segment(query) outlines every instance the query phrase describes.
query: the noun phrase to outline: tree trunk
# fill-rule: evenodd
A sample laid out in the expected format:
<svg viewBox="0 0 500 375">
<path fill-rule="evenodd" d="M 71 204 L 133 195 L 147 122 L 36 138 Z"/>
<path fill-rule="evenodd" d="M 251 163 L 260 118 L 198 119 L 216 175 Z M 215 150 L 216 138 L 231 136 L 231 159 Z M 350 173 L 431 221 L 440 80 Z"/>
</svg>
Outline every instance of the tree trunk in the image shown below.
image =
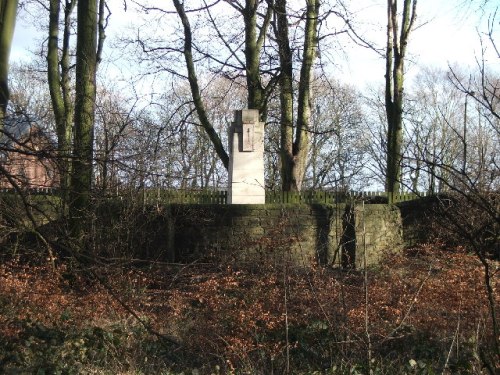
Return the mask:
<svg viewBox="0 0 500 375">
<path fill-rule="evenodd" d="M 292 180 L 297 190 L 301 190 L 303 179 L 304 178 L 309 146 L 309 129 L 311 113 L 311 83 L 313 74 L 312 69 L 314 61 L 316 57 L 316 50 L 318 41 L 316 36 L 320 2 L 319 0 L 307 0 L 306 24 L 305 28 L 304 45 L 299 85 L 297 122 L 296 135 L 294 146 L 294 155 L 295 161 Z"/>
<path fill-rule="evenodd" d="M 294 128 L 293 119 L 293 73 L 292 52 L 290 46 L 288 20 L 286 6 L 288 1 L 284 0 L 277 0 L 275 5 L 277 22 L 277 39 L 279 47 L 280 69 L 280 107 L 281 111 L 280 124 L 280 146 L 281 168 L 282 190 L 287 191 L 297 190 L 293 184 L 294 157 L 293 152 L 293 132 Z"/>
<path fill-rule="evenodd" d="M 401 168 L 403 136 L 403 102 L 404 80 L 404 63 L 408 39 L 416 18 L 416 10 L 417 0 L 404 0 L 402 18 L 401 33 L 399 29 L 397 15 L 397 0 L 388 0 L 387 7 L 387 18 L 388 16 L 386 55 L 386 67 L 385 104 L 388 128 L 387 135 L 387 156 L 386 179 L 386 187 L 389 203 L 394 203 L 394 195 L 400 192 Z"/>
<path fill-rule="evenodd" d="M 309 142 L 309 128 L 311 112 L 310 108 L 311 94 L 312 67 L 316 56 L 317 40 L 316 34 L 319 10 L 319 0 L 307 0 L 306 19 L 303 51 L 297 105 L 297 121 L 295 129 L 295 140 L 293 140 L 293 57 L 290 46 L 288 26 L 287 0 L 276 0 L 277 26 L 277 39 L 279 47 L 280 63 L 281 67 L 280 76 L 281 136 L 282 191 L 300 191 L 305 172 Z"/>
<path fill-rule="evenodd" d="M 205 130 L 215 148 L 216 151 L 225 168 L 227 169 L 229 164 L 229 157 L 225 149 L 219 136 L 213 127 L 210 121 L 202 100 L 192 54 L 192 33 L 189 20 L 184 9 L 184 5 L 178 0 L 173 0 L 174 5 L 182 23 L 184 31 L 184 56 L 186 63 L 188 74 L 188 78 L 194 103 L 200 123 Z"/>
<path fill-rule="evenodd" d="M 15 27 L 17 7 L 18 7 L 18 0 L 0 0 L 0 133 L 3 129 L 3 120 L 5 116 L 9 97 L 8 81 L 9 59 L 13 36 Z"/>
<path fill-rule="evenodd" d="M 72 228 L 74 236 L 81 237 L 84 226 L 85 215 L 90 205 L 90 198 L 93 170 L 93 146 L 96 88 L 97 42 L 97 0 L 79 1 L 77 7 L 77 35 L 75 108 L 74 127 L 75 131 L 74 138 L 74 157 L 72 170 L 71 187 L 70 216 L 72 220 Z"/>
<path fill-rule="evenodd" d="M 260 56 L 262 47 L 272 12 L 272 7 L 268 7 L 263 25 L 257 37 L 257 10 L 259 1 L 255 0 L 246 0 L 245 7 L 242 11 L 244 20 L 245 34 L 245 49 L 246 71 L 246 76 L 248 95 L 248 109 L 258 109 L 262 118 L 266 118 L 267 106 L 267 96 L 261 81 L 260 70 Z"/>
<path fill-rule="evenodd" d="M 70 1 L 66 0 L 65 6 L 63 40 L 61 60 L 59 60 L 59 34 L 60 0 L 50 0 L 49 14 L 49 35 L 47 52 L 48 82 L 54 116 L 55 120 L 58 145 L 58 151 L 60 179 L 60 186 L 62 193 L 62 202 L 63 212 L 65 212 L 69 197 L 71 160 L 71 149 L 73 114 L 73 106 L 70 95 L 70 54 L 71 16 L 77 1 Z"/>
</svg>

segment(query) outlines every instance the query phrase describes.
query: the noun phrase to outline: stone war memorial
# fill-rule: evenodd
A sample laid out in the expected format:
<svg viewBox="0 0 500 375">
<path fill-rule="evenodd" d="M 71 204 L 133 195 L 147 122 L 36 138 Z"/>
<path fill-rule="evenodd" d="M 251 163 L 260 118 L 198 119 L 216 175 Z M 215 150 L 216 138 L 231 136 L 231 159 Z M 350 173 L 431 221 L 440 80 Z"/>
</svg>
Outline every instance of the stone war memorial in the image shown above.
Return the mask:
<svg viewBox="0 0 500 375">
<path fill-rule="evenodd" d="M 402 251 L 403 247 L 413 245 L 421 235 L 411 228 L 415 226 L 411 218 L 417 203 L 410 202 L 404 207 L 396 205 L 378 204 L 357 196 L 340 196 L 327 201 L 318 199 L 287 201 L 272 200 L 273 196 L 266 197 L 264 174 L 264 123 L 260 121 L 258 109 L 235 110 L 234 121 L 228 124 L 229 162 L 228 199 L 223 202 L 185 202 L 155 203 L 155 208 L 150 210 L 144 209 L 136 215 L 137 225 L 132 226 L 137 230 L 136 242 L 133 247 L 138 252 L 129 255 L 138 258 L 150 258 L 178 263 L 190 263 L 202 260 L 219 261 L 228 261 L 251 265 L 288 263 L 300 267 L 319 265 L 330 267 L 357 268 L 378 264 L 390 253 Z M 101 226 L 100 238 L 106 238 L 109 226 L 121 219 L 120 211 L 111 210 L 104 215 L 110 223 Z M 127 231 L 127 238 L 132 235 Z"/>
<path fill-rule="evenodd" d="M 252 263 L 289 261 L 298 266 L 317 264 L 349 268 L 377 264 L 387 252 L 399 251 L 403 242 L 401 213 L 396 206 L 384 204 L 366 204 L 356 200 L 330 203 L 266 203 L 264 172 L 264 123 L 260 121 L 258 109 L 235 110 L 234 120 L 229 126 L 228 204 L 171 204 L 165 207 L 166 231 L 161 232 L 166 236 L 161 242 L 167 245 L 164 250 L 170 260 L 178 262 L 191 262 L 205 257 L 223 259 L 233 259 L 239 262 Z"/>
<path fill-rule="evenodd" d="M 264 123 L 260 122 L 258 110 L 253 109 L 235 110 L 235 117 L 234 121 L 229 128 L 229 134 L 228 138 L 230 159 L 228 171 L 229 175 L 228 179 L 229 183 L 228 204 L 265 204 L 264 163 Z"/>
</svg>

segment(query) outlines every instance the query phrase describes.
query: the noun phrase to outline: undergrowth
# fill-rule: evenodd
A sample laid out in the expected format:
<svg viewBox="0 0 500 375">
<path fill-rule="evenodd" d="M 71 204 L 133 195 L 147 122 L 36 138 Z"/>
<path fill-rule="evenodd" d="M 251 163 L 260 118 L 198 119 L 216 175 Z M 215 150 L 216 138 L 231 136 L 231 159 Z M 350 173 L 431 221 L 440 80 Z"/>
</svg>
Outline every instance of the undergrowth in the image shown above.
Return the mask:
<svg viewBox="0 0 500 375">
<path fill-rule="evenodd" d="M 0 265 L 0 373 L 17 374 L 281 374 L 475 374 L 487 373 L 481 358 L 488 355 L 492 337 L 480 265 L 476 258 L 459 249 L 442 251 L 428 245 L 389 259 L 367 273 L 318 267 L 300 269 L 287 265 L 277 267 L 266 264 L 245 267 L 234 264 L 206 264 L 178 265 L 150 262 L 139 265 L 109 264 L 85 268 L 64 260 L 58 260 L 56 269 L 44 264 L 11 260 Z"/>
</svg>

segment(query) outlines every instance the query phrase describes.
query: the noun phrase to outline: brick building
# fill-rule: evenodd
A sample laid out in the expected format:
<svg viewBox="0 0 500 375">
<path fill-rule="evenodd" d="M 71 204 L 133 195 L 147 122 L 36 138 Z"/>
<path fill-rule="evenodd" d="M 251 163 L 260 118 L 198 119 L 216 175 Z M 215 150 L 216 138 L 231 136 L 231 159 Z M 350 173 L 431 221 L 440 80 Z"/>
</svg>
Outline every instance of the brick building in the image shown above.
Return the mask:
<svg viewBox="0 0 500 375">
<path fill-rule="evenodd" d="M 22 188 L 47 188 L 58 187 L 59 183 L 59 175 L 55 155 L 56 145 L 46 132 L 41 129 L 34 121 L 30 120 L 28 116 L 21 114 L 15 114 L 5 118 L 3 128 L 0 132 L 0 188 L 12 188 L 14 184 Z"/>
</svg>

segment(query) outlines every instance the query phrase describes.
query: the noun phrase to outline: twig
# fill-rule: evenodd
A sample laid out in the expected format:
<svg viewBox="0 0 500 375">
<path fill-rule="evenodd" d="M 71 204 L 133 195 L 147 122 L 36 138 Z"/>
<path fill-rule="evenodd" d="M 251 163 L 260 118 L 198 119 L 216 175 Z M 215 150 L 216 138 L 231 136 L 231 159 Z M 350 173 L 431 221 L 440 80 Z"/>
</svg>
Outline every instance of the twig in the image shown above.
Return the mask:
<svg viewBox="0 0 500 375">
<path fill-rule="evenodd" d="M 401 327 L 405 321 L 408 317 L 413 307 L 417 300 L 417 298 L 426 282 L 430 277 L 433 270 L 433 264 L 431 263 L 426 277 L 420 284 L 419 288 L 418 289 L 412 298 L 409 306 L 404 316 L 399 325 L 395 328 L 393 330 L 386 338 L 384 338 L 383 342 L 394 336 L 394 335 Z"/>
<path fill-rule="evenodd" d="M 449 362 L 455 341 L 457 341 L 457 348 L 458 346 L 458 341 L 460 325 L 460 318 L 462 302 L 462 298 L 460 298 L 459 310 L 459 314 L 456 328 L 455 332 L 453 336 L 453 339 L 451 343 L 443 369 L 442 375 L 445 375 L 445 371 L 448 369 L 449 363 Z"/>
</svg>

